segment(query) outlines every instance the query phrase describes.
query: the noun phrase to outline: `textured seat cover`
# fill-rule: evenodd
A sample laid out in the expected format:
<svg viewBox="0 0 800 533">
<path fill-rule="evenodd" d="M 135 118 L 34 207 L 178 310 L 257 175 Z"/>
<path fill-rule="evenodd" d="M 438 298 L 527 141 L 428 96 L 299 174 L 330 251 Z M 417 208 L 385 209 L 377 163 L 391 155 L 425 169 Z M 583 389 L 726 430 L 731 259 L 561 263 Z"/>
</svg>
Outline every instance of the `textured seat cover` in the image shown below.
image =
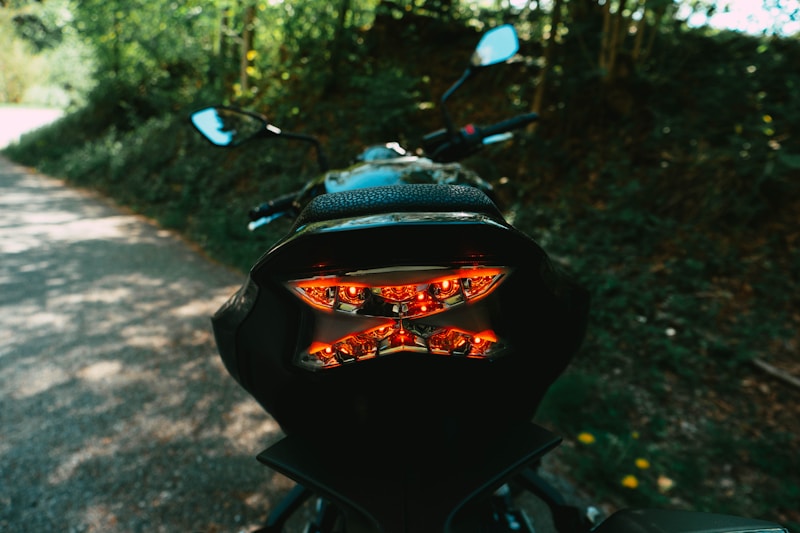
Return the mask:
<svg viewBox="0 0 800 533">
<path fill-rule="evenodd" d="M 406 184 L 374 187 L 320 195 L 311 200 L 301 213 L 295 223 L 296 228 L 312 223 L 329 220 L 396 212 L 467 212 L 487 215 L 500 221 L 504 220 L 498 208 L 485 193 L 473 187 L 457 185 L 423 184 Z"/>
</svg>

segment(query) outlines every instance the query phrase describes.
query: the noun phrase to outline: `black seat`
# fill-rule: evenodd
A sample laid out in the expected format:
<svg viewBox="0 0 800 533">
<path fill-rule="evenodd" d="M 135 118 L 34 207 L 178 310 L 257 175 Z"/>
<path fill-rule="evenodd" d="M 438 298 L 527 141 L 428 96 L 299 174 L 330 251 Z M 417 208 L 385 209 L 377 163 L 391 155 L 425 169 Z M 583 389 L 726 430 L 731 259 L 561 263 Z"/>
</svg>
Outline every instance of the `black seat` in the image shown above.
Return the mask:
<svg viewBox="0 0 800 533">
<path fill-rule="evenodd" d="M 474 187 L 459 185 L 429 184 L 405 184 L 374 187 L 320 195 L 311 200 L 298 217 L 294 227 L 298 228 L 311 223 L 347 218 L 397 212 L 465 212 L 483 214 L 504 223 L 503 216 L 497 207 L 487 195 Z"/>
</svg>

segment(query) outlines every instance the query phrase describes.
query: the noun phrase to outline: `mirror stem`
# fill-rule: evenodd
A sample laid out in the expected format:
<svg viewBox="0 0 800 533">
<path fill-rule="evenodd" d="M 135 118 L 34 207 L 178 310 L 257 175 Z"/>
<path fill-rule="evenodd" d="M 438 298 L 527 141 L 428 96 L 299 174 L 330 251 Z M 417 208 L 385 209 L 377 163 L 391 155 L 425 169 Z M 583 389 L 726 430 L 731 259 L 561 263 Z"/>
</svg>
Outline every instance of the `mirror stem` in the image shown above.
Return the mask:
<svg viewBox="0 0 800 533">
<path fill-rule="evenodd" d="M 282 131 L 281 136 L 292 139 L 300 140 L 312 143 L 315 148 L 319 167 L 321 172 L 325 172 L 329 170 L 329 165 L 326 156 L 319 140 L 312 136 L 301 134 L 299 134 Z"/>
<path fill-rule="evenodd" d="M 453 84 L 442 96 L 440 100 L 440 105 L 446 129 L 451 139 L 455 138 L 457 134 L 457 131 L 447 110 L 445 103 L 448 98 L 473 74 L 473 70 L 468 67 L 462 75 L 460 79 Z"/>
</svg>

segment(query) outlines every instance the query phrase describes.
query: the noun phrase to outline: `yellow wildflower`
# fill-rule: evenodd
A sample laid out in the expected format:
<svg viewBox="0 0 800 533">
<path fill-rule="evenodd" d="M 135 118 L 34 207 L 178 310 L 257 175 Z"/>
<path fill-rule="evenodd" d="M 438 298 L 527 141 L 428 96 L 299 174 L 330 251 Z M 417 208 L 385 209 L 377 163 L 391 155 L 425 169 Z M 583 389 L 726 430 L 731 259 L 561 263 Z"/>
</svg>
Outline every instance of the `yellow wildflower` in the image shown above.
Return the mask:
<svg viewBox="0 0 800 533">
<path fill-rule="evenodd" d="M 640 469 L 647 469 L 651 466 L 648 460 L 643 458 L 637 458 L 635 461 L 635 465 Z"/>
<path fill-rule="evenodd" d="M 627 475 L 621 480 L 621 484 L 625 487 L 631 489 L 637 488 L 639 483 L 636 477 L 632 475 Z"/>
<path fill-rule="evenodd" d="M 590 433 L 586 432 L 582 432 L 577 437 L 580 442 L 584 444 L 593 444 L 596 440 L 594 436 Z"/>
</svg>

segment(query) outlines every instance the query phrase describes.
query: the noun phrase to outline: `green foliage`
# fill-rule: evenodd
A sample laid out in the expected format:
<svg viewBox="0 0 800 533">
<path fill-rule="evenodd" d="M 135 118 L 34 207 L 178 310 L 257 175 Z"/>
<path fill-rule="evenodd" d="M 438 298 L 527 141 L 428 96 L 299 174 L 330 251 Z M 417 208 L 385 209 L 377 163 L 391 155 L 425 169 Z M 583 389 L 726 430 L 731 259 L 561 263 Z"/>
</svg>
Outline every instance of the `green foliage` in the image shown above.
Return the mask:
<svg viewBox="0 0 800 533">
<path fill-rule="evenodd" d="M 774 393 L 776 385 L 750 367 L 755 358 L 789 360 L 797 345 L 800 259 L 795 219 L 800 205 L 800 137 L 796 128 L 800 121 L 800 44 L 790 40 L 675 30 L 680 24 L 663 25 L 647 60 L 610 82 L 586 54 L 592 26 L 579 9 L 597 4 L 568 2 L 565 23 L 571 30 L 558 37 L 541 120 L 535 134 L 522 134 L 515 143 L 487 151 L 495 177 L 509 176 L 511 184 L 505 192 L 517 226 L 534 238 L 593 293 L 589 335 L 573 365 L 549 392 L 537 418 L 565 434 L 564 460 L 579 483 L 615 505 L 667 505 L 792 519 L 792 502 L 797 501 L 797 424 L 778 408 L 799 399 L 793 391 Z M 391 140 L 413 142 L 442 123 L 434 102 L 462 72 L 479 23 L 470 3 L 456 2 L 446 17 L 431 17 L 436 4 L 353 2 L 342 35 L 337 4 L 312 1 L 260 4 L 249 91 L 237 91 L 239 60 L 234 42 L 241 31 L 241 6 L 226 11 L 217 3 L 116 2 L 75 4 L 75 28 L 96 48 L 99 78 L 89 104 L 5 152 L 17 160 L 99 190 L 187 235 L 217 259 L 244 270 L 288 228 L 289 221 L 277 221 L 257 235 L 246 232 L 245 213 L 253 204 L 295 190 L 317 171 L 307 145 L 273 140 L 226 152 L 199 140 L 186 119 L 197 103 L 237 103 L 263 111 L 282 130 L 318 134 L 330 150 L 333 165 L 344 165 L 366 144 Z M 481 73 L 453 102 L 454 115 L 482 124 L 528 108 L 536 86 L 538 43 L 523 42 L 523 62 Z M 525 22 L 532 35 L 542 34 L 547 18 L 540 13 Z M 495 11 L 494 22 L 513 17 L 513 13 Z M 591 445 L 579 440 L 584 432 L 594 436 Z"/>
<path fill-rule="evenodd" d="M 93 58 L 89 48 L 82 43 L 71 25 L 71 15 L 67 8 L 68 0 L 51 0 L 53 1 L 0 9 L 0 46 L 4 50 L 0 65 L 0 101 L 65 108 L 74 108 L 84 104 L 86 95 L 93 86 L 92 73 Z"/>
<path fill-rule="evenodd" d="M 193 98 L 209 68 L 209 18 L 202 16 L 205 2 L 187 2 L 163 4 L 143 1 L 123 2 L 90 1 L 73 3 L 74 24 L 82 38 L 92 43 L 96 54 L 96 76 L 98 83 L 90 98 L 94 107 L 101 107 L 115 127 L 129 129 L 151 117 L 175 111 Z"/>
<path fill-rule="evenodd" d="M 35 79 L 40 65 L 31 61 L 31 53 L 27 44 L 15 35 L 13 23 L 5 10 L 0 10 L 0 48 L 4 51 L 0 58 L 0 102 L 11 103 L 17 103 L 22 102 L 30 79 Z"/>
<path fill-rule="evenodd" d="M 14 28 L 18 36 L 32 45 L 37 52 L 58 47 L 64 42 L 64 28 L 65 24 L 63 8 L 63 2 L 53 2 L 45 6 L 39 6 L 35 8 L 21 9 L 13 16 Z"/>
</svg>

